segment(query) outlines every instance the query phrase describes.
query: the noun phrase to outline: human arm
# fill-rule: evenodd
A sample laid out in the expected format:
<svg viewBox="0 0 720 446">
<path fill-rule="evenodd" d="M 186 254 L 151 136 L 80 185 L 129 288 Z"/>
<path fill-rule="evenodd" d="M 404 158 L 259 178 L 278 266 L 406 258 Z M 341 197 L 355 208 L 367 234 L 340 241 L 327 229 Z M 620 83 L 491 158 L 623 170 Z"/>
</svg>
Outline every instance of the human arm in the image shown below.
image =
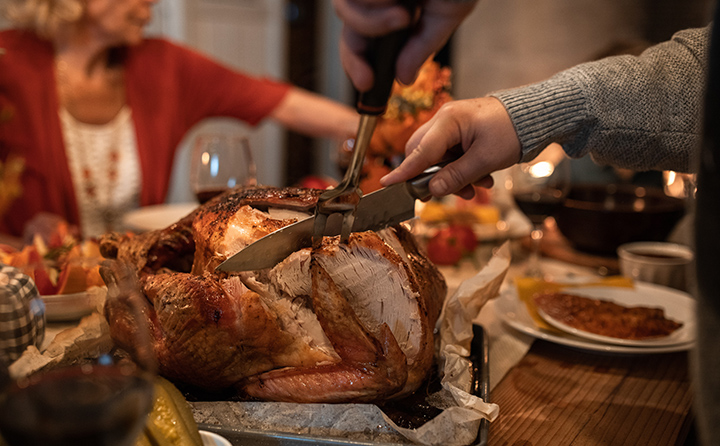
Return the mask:
<svg viewBox="0 0 720 446">
<path fill-rule="evenodd" d="M 412 19 L 408 11 L 395 0 L 333 0 L 334 7 L 338 15 L 344 23 L 340 44 L 340 53 L 344 69 L 357 89 L 361 91 L 368 91 L 373 84 L 373 73 L 363 55 L 369 38 L 386 35 L 393 31 L 407 27 L 411 23 Z M 423 3 L 421 13 L 409 39 L 399 54 L 396 66 L 396 78 L 404 84 L 411 84 L 415 78 L 419 69 L 429 56 L 441 49 L 454 31 L 475 6 L 478 0 L 428 0 Z"/>
<path fill-rule="evenodd" d="M 639 57 L 619 56 L 581 65 L 562 72 L 544 82 L 491 94 L 501 106 L 483 107 L 491 98 L 463 101 L 443 107 L 433 119 L 415 133 L 406 146 L 407 158 L 402 165 L 383 179 L 382 184 L 387 185 L 410 178 L 436 162 L 448 148 L 460 142 L 466 153 L 462 158 L 436 174 L 430 185 L 433 195 L 440 196 L 461 191 L 462 196 L 473 196 L 467 186 L 478 181 L 491 172 L 508 166 L 515 162 L 530 160 L 551 143 L 557 141 L 572 158 L 589 154 L 598 162 L 637 170 L 666 169 L 689 171 L 694 167 L 694 159 L 700 136 L 700 114 L 706 69 L 709 27 L 679 32 L 672 40 L 653 47 Z M 439 187 L 444 182 L 447 188 Z"/>
<path fill-rule="evenodd" d="M 288 92 L 280 103 L 274 108 L 269 117 L 285 127 L 292 130 L 309 136 L 330 138 L 340 141 L 354 136 L 359 122 L 359 115 L 353 108 L 322 96 L 294 86 Z"/>
<path fill-rule="evenodd" d="M 174 83 L 166 81 L 159 85 L 154 83 L 146 88 L 164 88 L 168 85 L 173 85 L 174 97 L 178 101 L 177 113 L 182 114 L 180 120 L 188 128 L 205 118 L 219 116 L 234 117 L 254 126 L 266 119 L 270 119 L 287 128 L 308 136 L 333 138 L 341 141 L 355 134 L 359 118 L 354 109 L 334 100 L 284 82 L 265 77 L 256 76 L 224 65 L 196 51 L 160 40 L 148 41 L 147 46 L 155 45 L 154 51 L 146 51 L 146 57 L 153 55 L 166 58 L 161 62 L 154 62 L 154 66 L 164 67 L 163 75 L 178 80 Z M 146 61 L 137 60 L 133 65 L 137 71 L 137 83 L 144 82 L 141 73 Z M 143 96 L 138 92 L 138 101 Z"/>
</svg>

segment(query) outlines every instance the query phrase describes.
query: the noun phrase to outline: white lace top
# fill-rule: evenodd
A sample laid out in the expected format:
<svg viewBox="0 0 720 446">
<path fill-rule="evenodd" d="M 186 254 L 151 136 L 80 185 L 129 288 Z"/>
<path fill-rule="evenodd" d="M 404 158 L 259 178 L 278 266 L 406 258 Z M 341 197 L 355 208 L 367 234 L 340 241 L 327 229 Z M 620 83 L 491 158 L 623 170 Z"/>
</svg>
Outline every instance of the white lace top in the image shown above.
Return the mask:
<svg viewBox="0 0 720 446">
<path fill-rule="evenodd" d="M 138 207 L 142 180 L 136 140 L 129 107 L 125 106 L 111 122 L 103 125 L 95 125 L 83 123 L 77 120 L 63 107 L 60 111 L 60 116 L 67 155 L 79 210 L 82 233 L 85 238 L 95 237 L 109 231 L 122 231 L 122 216 L 127 212 Z"/>
</svg>

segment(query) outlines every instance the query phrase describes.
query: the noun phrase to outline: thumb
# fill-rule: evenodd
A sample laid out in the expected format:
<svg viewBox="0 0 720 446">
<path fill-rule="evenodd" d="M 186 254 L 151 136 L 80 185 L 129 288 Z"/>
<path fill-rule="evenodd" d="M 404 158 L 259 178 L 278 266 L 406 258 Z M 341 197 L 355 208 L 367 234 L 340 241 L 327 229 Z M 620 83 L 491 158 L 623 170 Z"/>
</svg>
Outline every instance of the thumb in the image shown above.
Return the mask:
<svg viewBox="0 0 720 446">
<path fill-rule="evenodd" d="M 447 165 L 435 174 L 429 184 L 429 189 L 432 195 L 438 197 L 448 195 L 457 192 L 473 182 L 468 164 L 467 156 L 463 156 L 458 160 Z"/>
</svg>

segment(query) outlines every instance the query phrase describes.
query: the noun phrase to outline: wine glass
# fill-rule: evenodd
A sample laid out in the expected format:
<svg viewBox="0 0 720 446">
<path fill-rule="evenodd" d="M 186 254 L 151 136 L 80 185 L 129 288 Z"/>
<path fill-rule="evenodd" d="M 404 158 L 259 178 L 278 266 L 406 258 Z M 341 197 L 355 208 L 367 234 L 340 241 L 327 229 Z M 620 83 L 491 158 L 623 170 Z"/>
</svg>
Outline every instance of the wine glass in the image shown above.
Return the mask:
<svg viewBox="0 0 720 446">
<path fill-rule="evenodd" d="M 102 274 L 109 286 L 105 306 L 105 317 L 116 319 L 111 332 L 113 341 L 98 342 L 90 349 L 49 367 L 28 375 L 10 373 L 0 394 L 0 434 L 9 446 L 45 445 L 50 446 L 98 445 L 113 446 L 133 446 L 145 424 L 154 402 L 154 385 L 157 367 L 152 348 L 148 321 L 143 310 L 148 304 L 140 292 L 133 272 L 117 263 L 109 261 L 103 265 Z"/>
<path fill-rule="evenodd" d="M 197 137 L 193 147 L 191 162 L 191 183 L 194 193 L 201 205 L 213 197 L 235 186 L 251 186 L 257 184 L 257 174 L 248 138 L 243 136 L 236 136 L 217 134 L 205 134 Z"/>
<path fill-rule="evenodd" d="M 566 155 L 560 150 L 546 150 L 533 160 L 527 163 L 521 163 L 514 166 L 510 169 L 511 190 L 514 201 L 518 207 L 530 220 L 533 226 L 531 233 L 531 249 L 525 273 L 526 276 L 542 278 L 544 275 L 539 261 L 541 244 L 544 233 L 544 226 L 547 218 L 554 215 L 561 206 L 570 189 L 570 162 Z"/>
</svg>

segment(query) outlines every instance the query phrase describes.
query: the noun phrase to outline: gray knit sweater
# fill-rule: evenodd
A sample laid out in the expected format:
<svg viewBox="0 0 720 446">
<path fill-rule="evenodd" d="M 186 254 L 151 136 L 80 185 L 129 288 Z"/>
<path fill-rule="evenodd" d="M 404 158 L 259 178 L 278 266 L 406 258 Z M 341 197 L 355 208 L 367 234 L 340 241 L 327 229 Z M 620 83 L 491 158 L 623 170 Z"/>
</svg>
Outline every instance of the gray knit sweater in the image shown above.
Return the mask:
<svg viewBox="0 0 720 446">
<path fill-rule="evenodd" d="M 653 46 L 639 56 L 617 56 L 582 64 L 562 72 L 545 81 L 527 86 L 493 93 L 506 107 L 521 141 L 523 153 L 522 162 L 533 158 L 551 142 L 560 143 L 569 156 L 577 158 L 590 154 L 596 162 L 637 170 L 663 170 L 694 171 L 701 138 L 701 115 L 706 78 L 710 27 L 680 31 L 669 41 Z"/>
<path fill-rule="evenodd" d="M 618 56 L 580 65 L 560 73 L 544 82 L 492 94 L 502 101 L 509 113 L 520 138 L 523 152 L 522 162 L 530 160 L 551 142 L 559 142 L 570 156 L 579 157 L 589 154 L 598 162 L 637 170 L 664 169 L 683 171 L 696 171 L 702 136 L 702 111 L 708 66 L 710 27 L 679 32 L 671 40 L 652 47 L 638 57 Z M 720 391 L 718 346 L 720 342 L 720 314 L 716 311 L 718 294 L 703 295 L 695 292 L 698 302 L 698 348 L 694 350 L 692 358 L 698 427 L 704 445 L 720 445 Z"/>
</svg>

